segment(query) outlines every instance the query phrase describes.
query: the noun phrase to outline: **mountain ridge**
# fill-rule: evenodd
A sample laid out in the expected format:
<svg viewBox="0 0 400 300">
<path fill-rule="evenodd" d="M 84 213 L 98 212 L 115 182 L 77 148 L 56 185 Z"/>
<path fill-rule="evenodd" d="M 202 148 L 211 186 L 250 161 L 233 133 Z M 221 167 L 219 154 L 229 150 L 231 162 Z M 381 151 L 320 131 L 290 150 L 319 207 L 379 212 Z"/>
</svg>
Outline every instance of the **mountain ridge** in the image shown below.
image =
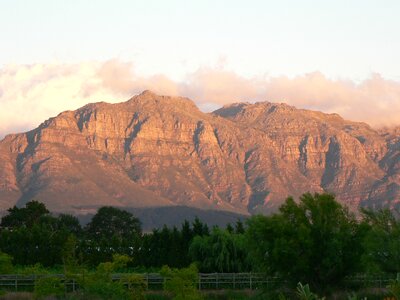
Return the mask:
<svg viewBox="0 0 400 300">
<path fill-rule="evenodd" d="M 22 205 L 33 198 L 41 200 L 53 210 L 79 214 L 92 213 L 96 206 L 107 205 L 126 207 L 187 206 L 205 209 L 214 209 L 244 214 L 274 212 L 288 195 L 296 197 L 305 192 L 333 192 L 354 211 L 360 206 L 397 207 L 400 194 L 400 129 L 377 131 L 365 123 L 348 121 L 338 115 L 295 108 L 286 104 L 265 102 L 252 103 L 237 103 L 225 106 L 211 113 L 204 113 L 188 98 L 157 95 L 150 91 L 145 91 L 124 102 L 112 104 L 102 102 L 90 103 L 74 111 L 67 111 L 47 120 L 35 129 L 25 133 L 7 135 L 0 143 L 0 209 L 5 209 L 15 204 Z"/>
</svg>

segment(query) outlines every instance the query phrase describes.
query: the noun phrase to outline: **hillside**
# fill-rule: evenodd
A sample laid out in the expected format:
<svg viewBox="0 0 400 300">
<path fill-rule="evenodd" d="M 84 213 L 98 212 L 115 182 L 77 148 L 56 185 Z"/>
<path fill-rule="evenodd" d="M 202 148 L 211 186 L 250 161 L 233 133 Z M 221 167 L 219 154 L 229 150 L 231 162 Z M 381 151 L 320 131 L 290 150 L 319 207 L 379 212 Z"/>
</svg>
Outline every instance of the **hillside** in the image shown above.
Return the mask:
<svg viewBox="0 0 400 300">
<path fill-rule="evenodd" d="M 204 209 L 229 211 L 241 214 L 266 213 L 273 212 L 288 195 L 297 196 L 305 191 L 318 192 L 327 191 L 335 193 L 340 200 L 354 209 L 361 205 L 395 207 L 400 199 L 400 137 L 398 129 L 376 131 L 366 124 L 348 121 L 337 115 L 298 109 L 287 105 L 264 102 L 254 104 L 242 103 L 226 106 L 212 113 L 203 113 L 187 98 L 162 96 L 146 91 L 125 102 L 112 104 L 102 102 L 89 104 L 75 111 L 66 111 L 44 122 L 37 128 L 27 133 L 8 135 L 0 143 L 0 209 L 4 210 L 15 204 L 22 205 L 32 199 L 41 200 L 52 211 L 79 214 L 94 213 L 97 207 L 105 205 L 140 208 L 178 206 L 185 206 Z"/>
</svg>

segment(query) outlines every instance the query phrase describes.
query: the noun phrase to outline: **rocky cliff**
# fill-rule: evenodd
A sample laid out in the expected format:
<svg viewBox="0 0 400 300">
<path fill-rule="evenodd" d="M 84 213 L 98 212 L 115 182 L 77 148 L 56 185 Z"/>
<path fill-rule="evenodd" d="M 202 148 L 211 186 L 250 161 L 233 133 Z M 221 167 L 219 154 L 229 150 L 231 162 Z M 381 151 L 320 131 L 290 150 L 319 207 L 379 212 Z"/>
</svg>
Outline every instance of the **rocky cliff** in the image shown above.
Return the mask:
<svg viewBox="0 0 400 300">
<path fill-rule="evenodd" d="M 229 105 L 209 114 L 203 113 L 188 98 L 160 96 L 146 91 L 125 102 L 116 104 L 100 103 L 89 104 L 75 111 L 66 111 L 46 121 L 37 128 L 27 133 L 6 136 L 0 143 L 0 209 L 5 209 L 15 204 L 22 205 L 33 198 L 44 202 L 51 210 L 78 213 L 92 213 L 98 206 L 107 205 L 130 207 L 184 206 L 231 211 L 243 214 L 274 211 L 288 195 L 297 196 L 306 191 L 317 192 L 327 191 L 335 193 L 341 201 L 355 209 L 360 205 L 394 207 L 400 199 L 400 135 L 398 129 L 377 132 L 366 124 L 347 121 L 337 115 L 297 109 L 286 104 L 262 103 L 251 104 L 243 103 Z"/>
</svg>

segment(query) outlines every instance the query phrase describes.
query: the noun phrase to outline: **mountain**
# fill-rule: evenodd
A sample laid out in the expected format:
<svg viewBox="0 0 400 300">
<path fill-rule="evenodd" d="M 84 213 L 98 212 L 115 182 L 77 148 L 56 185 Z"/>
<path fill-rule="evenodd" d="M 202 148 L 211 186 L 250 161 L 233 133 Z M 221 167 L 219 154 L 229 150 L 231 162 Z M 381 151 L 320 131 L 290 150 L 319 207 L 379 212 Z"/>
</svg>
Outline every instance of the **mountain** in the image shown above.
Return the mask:
<svg viewBox="0 0 400 300">
<path fill-rule="evenodd" d="M 145 232 L 150 232 L 154 229 L 162 229 L 164 225 L 165 225 L 171 228 L 174 226 L 180 228 L 185 220 L 189 221 L 190 223 L 194 222 L 196 217 L 211 228 L 214 226 L 218 226 L 224 228 L 230 223 L 233 227 L 239 219 L 244 222 L 249 216 L 238 214 L 232 212 L 219 210 L 207 210 L 184 206 L 167 206 L 163 207 L 151 207 L 145 208 L 141 207 L 129 208 L 124 208 L 130 212 L 141 221 L 142 229 Z M 76 215 L 83 226 L 89 223 L 94 214 L 85 214 L 83 215 Z"/>
<path fill-rule="evenodd" d="M 187 98 L 162 96 L 146 91 L 125 102 L 116 104 L 100 103 L 89 104 L 75 111 L 66 111 L 44 122 L 37 128 L 27 133 L 8 135 L 0 143 L 0 211 L 15 205 L 22 205 L 32 199 L 39 199 L 52 211 L 78 214 L 93 213 L 99 206 L 108 205 L 130 208 L 185 207 L 234 212 L 238 214 L 269 213 L 275 211 L 288 195 L 298 196 L 306 191 L 317 192 L 327 191 L 335 193 L 340 200 L 354 210 L 359 206 L 396 207 L 400 197 L 400 129 L 375 130 L 366 124 L 344 120 L 339 115 L 298 109 L 288 105 L 265 102 L 252 104 L 246 103 L 231 104 L 211 113 L 203 113 Z"/>
</svg>

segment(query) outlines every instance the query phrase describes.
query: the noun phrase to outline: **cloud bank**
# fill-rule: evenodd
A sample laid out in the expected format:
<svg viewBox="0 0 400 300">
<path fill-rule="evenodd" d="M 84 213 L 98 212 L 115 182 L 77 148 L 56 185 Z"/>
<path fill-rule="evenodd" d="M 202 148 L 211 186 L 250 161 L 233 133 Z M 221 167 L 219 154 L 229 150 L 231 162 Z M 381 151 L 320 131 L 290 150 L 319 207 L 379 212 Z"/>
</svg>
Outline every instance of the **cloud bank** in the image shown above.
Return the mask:
<svg viewBox="0 0 400 300">
<path fill-rule="evenodd" d="M 68 109 L 75 109 L 88 103 L 101 101 L 120 102 L 146 89 L 162 94 L 187 96 L 192 99 L 204 110 L 209 110 L 228 103 L 244 101 L 252 102 L 257 101 L 285 102 L 300 108 L 314 109 L 330 113 L 335 112 L 348 119 L 367 122 L 374 127 L 400 125 L 400 82 L 384 79 L 378 74 L 373 74 L 361 83 L 357 83 L 347 80 L 332 80 L 317 72 L 307 74 L 293 78 L 283 77 L 261 77 L 246 78 L 221 67 L 204 67 L 186 75 L 182 81 L 174 81 L 161 74 L 145 77 L 135 73 L 133 63 L 110 60 L 105 62 L 90 62 L 75 64 L 6 65 L 0 68 L 0 137 L 10 133 L 28 130 L 37 126 L 46 119 Z"/>
</svg>

